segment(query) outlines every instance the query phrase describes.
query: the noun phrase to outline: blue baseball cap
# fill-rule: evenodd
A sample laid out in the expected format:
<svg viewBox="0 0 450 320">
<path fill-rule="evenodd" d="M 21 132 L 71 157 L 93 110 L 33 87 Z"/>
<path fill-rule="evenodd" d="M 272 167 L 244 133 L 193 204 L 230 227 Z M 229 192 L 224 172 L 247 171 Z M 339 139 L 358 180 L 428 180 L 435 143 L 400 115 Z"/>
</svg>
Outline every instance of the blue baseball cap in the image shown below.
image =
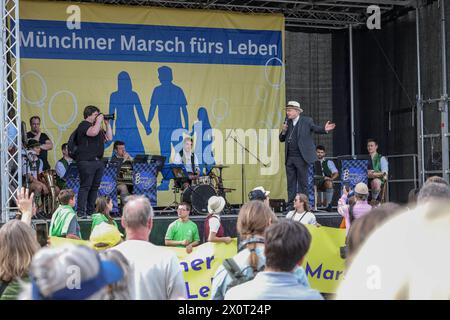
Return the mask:
<svg viewBox="0 0 450 320">
<path fill-rule="evenodd" d="M 65 287 L 47 296 L 45 296 L 41 293 L 34 277 L 32 277 L 32 300 L 83 300 L 88 298 L 106 286 L 120 281 L 123 277 L 124 273 L 121 267 L 113 261 L 100 259 L 100 257 L 94 250 L 99 263 L 99 271 L 96 276 L 81 282 L 79 288 L 71 288 Z M 91 250 L 87 246 L 86 249 Z"/>
</svg>

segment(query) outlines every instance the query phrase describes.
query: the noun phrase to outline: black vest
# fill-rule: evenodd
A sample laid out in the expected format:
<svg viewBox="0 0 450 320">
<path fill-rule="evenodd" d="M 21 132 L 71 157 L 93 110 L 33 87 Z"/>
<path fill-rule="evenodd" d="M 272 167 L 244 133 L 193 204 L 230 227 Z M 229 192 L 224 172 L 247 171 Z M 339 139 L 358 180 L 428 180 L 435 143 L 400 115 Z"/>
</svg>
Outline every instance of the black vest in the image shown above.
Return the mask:
<svg viewBox="0 0 450 320">
<path fill-rule="evenodd" d="M 294 128 L 291 127 L 291 130 L 288 130 L 288 132 L 286 136 L 286 140 L 288 144 L 288 157 L 300 157 L 301 155 L 298 145 L 298 132 L 300 124 L 299 125 L 299 120 Z M 291 122 L 291 123 L 293 127 L 293 122 Z"/>
<path fill-rule="evenodd" d="M 195 159 L 195 155 L 192 151 L 191 154 L 191 163 L 192 169 L 194 174 L 196 174 L 196 168 Z M 183 148 L 179 153 L 181 157 L 183 163 L 184 156 L 183 158 L 184 152 Z"/>
</svg>

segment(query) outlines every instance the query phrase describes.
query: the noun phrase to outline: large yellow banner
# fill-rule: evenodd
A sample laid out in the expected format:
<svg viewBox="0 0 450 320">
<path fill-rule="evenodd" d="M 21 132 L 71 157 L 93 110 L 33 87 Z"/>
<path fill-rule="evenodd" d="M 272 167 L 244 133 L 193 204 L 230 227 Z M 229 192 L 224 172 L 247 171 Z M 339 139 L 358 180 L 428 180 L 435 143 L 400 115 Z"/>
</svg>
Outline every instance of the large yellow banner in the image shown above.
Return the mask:
<svg viewBox="0 0 450 320">
<path fill-rule="evenodd" d="M 195 153 L 201 162 L 201 170 L 207 165 L 224 164 L 231 166 L 223 171 L 225 187 L 237 189 L 227 196 L 232 203 L 241 203 L 242 186 L 247 192 L 256 186 L 262 185 L 271 192 L 271 198 L 285 198 L 284 168 L 277 136 L 267 130 L 279 128 L 284 118 L 285 91 L 284 78 L 284 17 L 280 15 L 246 15 L 228 12 L 168 9 L 148 7 L 123 6 L 37 1 L 20 1 L 20 27 L 22 94 L 22 117 L 27 123 L 31 116 L 40 115 L 42 129 L 53 142 L 53 148 L 48 155 L 51 166 L 61 157 L 61 145 L 67 141 L 70 134 L 83 118 L 82 112 L 86 105 L 97 105 L 103 113 L 115 113 L 116 118 L 113 124 L 114 140 L 124 141 L 128 152 L 133 156 L 139 154 L 163 155 L 172 161 L 183 136 L 193 136 Z M 174 199 L 168 184 L 159 184 L 158 205 L 166 205 Z M 243 153 L 238 143 L 247 146 L 254 155 Z M 245 181 L 241 186 L 241 165 L 244 161 Z M 105 155 L 112 155 L 112 144 L 107 144 Z M 265 164 L 257 163 L 256 156 Z M 228 129 L 238 129 L 235 133 Z"/>
</svg>

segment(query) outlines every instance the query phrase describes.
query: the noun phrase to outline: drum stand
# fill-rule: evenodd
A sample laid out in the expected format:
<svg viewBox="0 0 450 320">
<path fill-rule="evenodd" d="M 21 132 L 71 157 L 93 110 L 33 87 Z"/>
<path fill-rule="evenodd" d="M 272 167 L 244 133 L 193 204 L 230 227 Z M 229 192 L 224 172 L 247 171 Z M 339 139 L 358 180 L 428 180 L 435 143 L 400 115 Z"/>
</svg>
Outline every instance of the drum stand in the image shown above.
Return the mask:
<svg viewBox="0 0 450 320">
<path fill-rule="evenodd" d="M 180 188 L 174 186 L 173 189 L 172 187 L 174 197 L 174 201 L 165 208 L 161 212 L 177 210 L 179 203 L 177 200 L 177 195 L 180 191 Z"/>
</svg>

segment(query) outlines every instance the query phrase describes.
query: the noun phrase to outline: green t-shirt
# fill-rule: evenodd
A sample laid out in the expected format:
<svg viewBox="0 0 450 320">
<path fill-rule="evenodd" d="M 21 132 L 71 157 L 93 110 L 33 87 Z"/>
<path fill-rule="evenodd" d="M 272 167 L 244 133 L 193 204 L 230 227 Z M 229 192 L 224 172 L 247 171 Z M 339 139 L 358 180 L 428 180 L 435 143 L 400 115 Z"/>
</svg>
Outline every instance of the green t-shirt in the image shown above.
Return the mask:
<svg viewBox="0 0 450 320">
<path fill-rule="evenodd" d="M 109 221 L 107 217 L 104 214 L 100 213 L 96 213 L 92 215 L 92 216 L 91 234 L 95 227 L 103 222 L 109 223 Z M 117 229 L 118 227 L 116 221 L 112 220 L 113 224 Z"/>
<path fill-rule="evenodd" d="M 75 231 L 77 236 L 81 239 L 81 235 L 78 223 L 77 224 L 76 214 L 74 210 L 71 206 L 67 205 L 60 205 L 54 213 L 53 213 L 50 226 L 49 232 L 50 236 L 63 237 L 67 236 L 69 232 L 73 218 L 76 223 Z"/>
<path fill-rule="evenodd" d="M 190 220 L 183 222 L 179 219 L 175 220 L 177 221 L 172 222 L 169 226 L 164 239 L 169 240 L 180 241 L 187 240 L 191 243 L 195 241 L 200 241 L 199 233 L 198 228 L 196 224 Z M 185 247 L 180 245 L 177 247 Z"/>
</svg>

